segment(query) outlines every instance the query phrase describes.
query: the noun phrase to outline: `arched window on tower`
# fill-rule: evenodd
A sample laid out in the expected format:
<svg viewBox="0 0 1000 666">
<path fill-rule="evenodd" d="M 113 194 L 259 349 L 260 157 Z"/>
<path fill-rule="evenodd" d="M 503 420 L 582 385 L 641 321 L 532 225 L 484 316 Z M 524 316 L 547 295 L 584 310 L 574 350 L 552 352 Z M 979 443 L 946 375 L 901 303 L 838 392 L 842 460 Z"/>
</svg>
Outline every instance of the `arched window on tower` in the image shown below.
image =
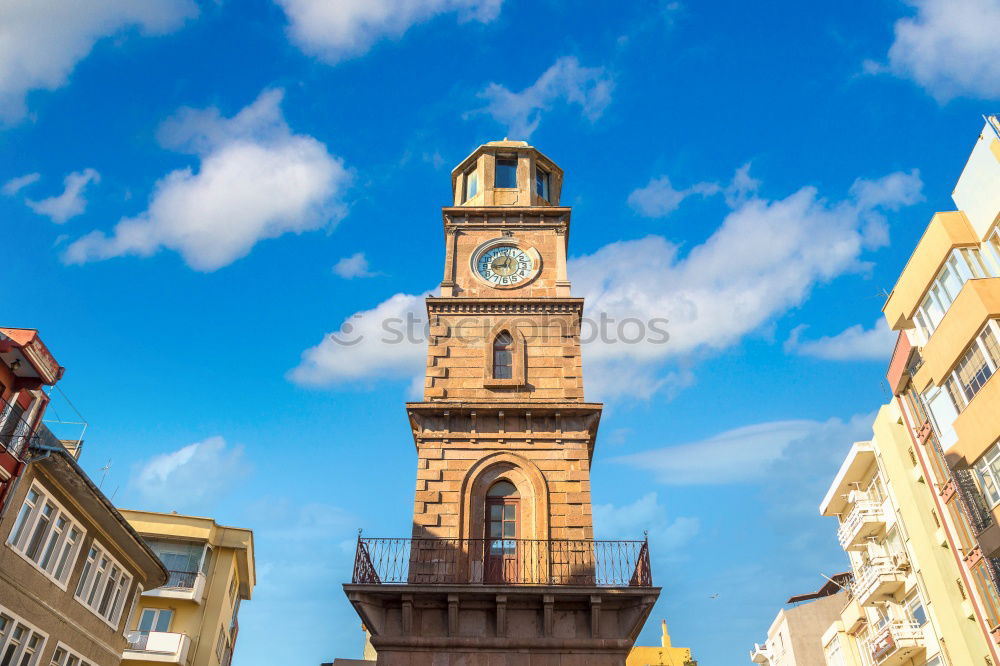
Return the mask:
<svg viewBox="0 0 1000 666">
<path fill-rule="evenodd" d="M 493 344 L 493 379 L 512 379 L 513 353 L 513 339 L 511 335 L 508 331 L 502 331 L 496 337 Z"/>
<path fill-rule="evenodd" d="M 486 529 L 486 556 L 484 564 L 484 577 L 487 582 L 516 582 L 519 529 L 519 493 L 514 484 L 506 480 L 499 480 L 487 490 L 485 523 Z"/>
</svg>

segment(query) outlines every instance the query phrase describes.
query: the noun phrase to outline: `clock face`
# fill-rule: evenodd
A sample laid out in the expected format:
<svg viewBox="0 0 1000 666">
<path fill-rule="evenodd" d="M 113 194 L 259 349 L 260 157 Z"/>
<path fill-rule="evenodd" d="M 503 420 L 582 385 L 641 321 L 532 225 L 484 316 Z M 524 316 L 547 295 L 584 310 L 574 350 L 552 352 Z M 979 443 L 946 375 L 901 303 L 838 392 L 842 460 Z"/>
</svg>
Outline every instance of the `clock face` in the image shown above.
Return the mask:
<svg viewBox="0 0 1000 666">
<path fill-rule="evenodd" d="M 535 261 L 527 252 L 515 246 L 509 245 L 496 245 L 478 254 L 475 259 L 474 265 L 478 275 L 491 284 L 502 287 L 510 287 L 530 280 L 536 273 Z"/>
</svg>

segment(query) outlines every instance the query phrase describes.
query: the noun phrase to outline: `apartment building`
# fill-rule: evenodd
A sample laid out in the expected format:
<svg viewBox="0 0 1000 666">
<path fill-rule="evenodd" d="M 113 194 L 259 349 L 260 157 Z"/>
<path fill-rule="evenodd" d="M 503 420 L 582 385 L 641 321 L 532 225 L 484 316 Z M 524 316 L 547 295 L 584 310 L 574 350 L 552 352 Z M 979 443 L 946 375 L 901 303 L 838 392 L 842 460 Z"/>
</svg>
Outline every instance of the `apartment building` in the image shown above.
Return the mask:
<svg viewBox="0 0 1000 666">
<path fill-rule="evenodd" d="M 906 264 L 883 309 L 890 327 L 900 333 L 886 376 L 902 414 L 913 455 L 931 492 L 940 529 L 935 535 L 948 550 L 959 570 L 959 582 L 969 595 L 972 616 L 989 647 L 989 658 L 968 663 L 999 664 L 997 644 L 1000 639 L 1000 598 L 997 593 L 1000 550 L 1000 445 L 1000 384 L 993 377 L 1000 364 L 1000 229 L 1000 119 L 989 115 L 952 194 L 958 210 L 935 214 Z"/>
<path fill-rule="evenodd" d="M 849 557 L 854 574 L 850 597 L 837 620 L 827 630 L 822 640 L 827 666 L 930 666 L 987 664 L 989 647 L 975 623 L 967 589 L 961 580 L 961 571 L 946 542 L 933 492 L 918 461 L 899 405 L 891 402 L 880 409 L 874 422 L 872 440 L 853 444 L 820 507 L 822 515 L 838 517 L 838 539 Z"/>
<path fill-rule="evenodd" d="M 763 644 L 755 644 L 750 653 L 750 661 L 761 666 L 808 666 L 821 663 L 822 659 L 820 636 L 838 614 L 844 603 L 844 590 L 849 584 L 851 574 L 843 573 L 834 576 L 816 592 L 794 596 L 787 600 L 788 607 L 780 609 L 768 630 L 767 637 Z"/>
<path fill-rule="evenodd" d="M 168 663 L 189 666 L 229 666 L 232 660 L 239 628 L 238 617 L 241 602 L 250 599 L 255 585 L 255 568 L 252 530 L 219 525 L 211 518 L 131 510 L 121 510 L 124 516 L 167 567 L 169 578 L 163 586 L 143 592 L 127 630 L 128 644 L 121 663 L 131 666 Z"/>
<path fill-rule="evenodd" d="M 42 387 L 53 386 L 64 372 L 33 329 L 0 328 L 0 524 L 0 666 L 118 666 L 124 646 L 126 621 L 140 590 L 159 586 L 166 581 L 166 572 L 159 560 L 79 466 L 76 457 L 80 451 L 79 442 L 60 442 L 41 421 L 49 400 Z"/>
</svg>

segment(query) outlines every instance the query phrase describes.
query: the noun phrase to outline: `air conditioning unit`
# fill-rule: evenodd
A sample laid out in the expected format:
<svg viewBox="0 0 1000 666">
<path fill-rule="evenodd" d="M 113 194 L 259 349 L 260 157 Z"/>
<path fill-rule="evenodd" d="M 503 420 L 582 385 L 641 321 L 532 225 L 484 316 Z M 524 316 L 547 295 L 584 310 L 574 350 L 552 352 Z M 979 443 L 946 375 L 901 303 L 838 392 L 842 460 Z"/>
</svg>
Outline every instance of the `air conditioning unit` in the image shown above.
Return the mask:
<svg viewBox="0 0 1000 666">
<path fill-rule="evenodd" d="M 899 571 L 906 572 L 910 571 L 911 565 L 906 555 L 904 554 L 894 554 L 892 557 L 893 566 Z"/>
</svg>

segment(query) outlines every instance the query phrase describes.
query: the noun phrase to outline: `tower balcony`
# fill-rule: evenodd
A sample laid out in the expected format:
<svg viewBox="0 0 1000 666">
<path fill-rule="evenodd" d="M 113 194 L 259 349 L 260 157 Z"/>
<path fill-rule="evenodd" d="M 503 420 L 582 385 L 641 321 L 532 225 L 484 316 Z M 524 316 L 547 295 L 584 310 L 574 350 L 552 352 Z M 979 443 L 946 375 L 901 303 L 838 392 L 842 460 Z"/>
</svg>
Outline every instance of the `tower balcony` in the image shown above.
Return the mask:
<svg viewBox="0 0 1000 666">
<path fill-rule="evenodd" d="M 873 560 L 871 564 L 859 569 L 857 578 L 853 588 L 854 595 L 861 606 L 873 606 L 883 601 L 886 596 L 894 595 L 905 587 L 906 572 L 909 568 L 908 561 L 898 555 L 895 560 L 886 557 Z"/>
<path fill-rule="evenodd" d="M 543 540 L 529 539 L 458 539 L 358 538 L 352 584 L 398 585 L 402 584 L 423 585 L 557 586 L 596 587 L 652 587 L 648 541 Z"/>
<path fill-rule="evenodd" d="M 851 511 L 838 529 L 838 539 L 842 548 L 846 550 L 864 550 L 866 539 L 877 535 L 885 530 L 885 518 L 882 503 L 875 500 L 865 499 L 857 501 Z"/>
<path fill-rule="evenodd" d="M 922 628 L 916 622 L 891 622 L 885 626 L 867 641 L 867 648 L 873 664 L 877 666 L 897 666 L 908 662 L 923 654 L 927 650 Z"/>
</svg>

